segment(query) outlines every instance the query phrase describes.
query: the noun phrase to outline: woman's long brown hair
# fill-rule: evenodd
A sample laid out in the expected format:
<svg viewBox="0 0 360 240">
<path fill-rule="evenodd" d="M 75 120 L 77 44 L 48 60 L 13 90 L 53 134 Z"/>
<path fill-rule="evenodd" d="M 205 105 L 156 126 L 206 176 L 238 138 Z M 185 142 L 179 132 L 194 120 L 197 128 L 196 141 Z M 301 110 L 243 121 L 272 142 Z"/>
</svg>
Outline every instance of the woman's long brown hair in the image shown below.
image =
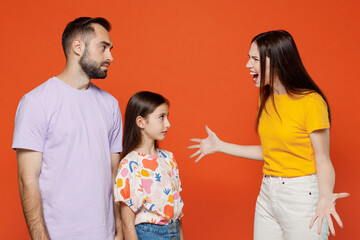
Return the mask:
<svg viewBox="0 0 360 240">
<path fill-rule="evenodd" d="M 259 49 L 260 57 L 260 77 L 261 75 L 260 84 L 260 107 L 257 115 L 256 128 L 257 130 L 261 115 L 265 109 L 265 104 L 270 96 L 271 100 L 276 112 L 277 112 L 274 100 L 274 80 L 276 75 L 286 90 L 287 94 L 293 94 L 304 95 L 313 92 L 317 92 L 325 101 L 328 107 L 329 121 L 331 121 L 329 105 L 325 96 L 320 89 L 315 83 L 307 72 L 302 62 L 294 40 L 288 32 L 283 30 L 279 30 L 277 31 L 271 31 L 259 34 L 252 39 L 251 43 L 255 43 Z M 265 85 L 266 56 L 270 58 L 270 75 L 269 84 Z"/>
</svg>

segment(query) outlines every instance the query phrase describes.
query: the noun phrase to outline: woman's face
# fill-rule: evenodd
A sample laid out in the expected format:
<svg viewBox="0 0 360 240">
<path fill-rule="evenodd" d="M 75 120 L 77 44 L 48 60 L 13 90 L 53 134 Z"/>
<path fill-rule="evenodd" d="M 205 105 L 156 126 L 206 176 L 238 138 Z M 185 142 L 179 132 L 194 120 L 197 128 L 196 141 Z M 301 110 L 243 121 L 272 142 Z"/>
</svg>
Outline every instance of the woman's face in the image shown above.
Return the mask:
<svg viewBox="0 0 360 240">
<path fill-rule="evenodd" d="M 259 50 L 257 45 L 254 41 L 251 45 L 248 55 L 249 59 L 246 65 L 246 67 L 250 70 L 250 74 L 252 77 L 253 82 L 254 82 L 256 87 L 260 87 L 261 74 L 260 63 L 260 55 Z M 266 61 L 265 78 L 265 85 L 269 85 L 270 61 L 269 57 L 266 57 Z"/>
</svg>

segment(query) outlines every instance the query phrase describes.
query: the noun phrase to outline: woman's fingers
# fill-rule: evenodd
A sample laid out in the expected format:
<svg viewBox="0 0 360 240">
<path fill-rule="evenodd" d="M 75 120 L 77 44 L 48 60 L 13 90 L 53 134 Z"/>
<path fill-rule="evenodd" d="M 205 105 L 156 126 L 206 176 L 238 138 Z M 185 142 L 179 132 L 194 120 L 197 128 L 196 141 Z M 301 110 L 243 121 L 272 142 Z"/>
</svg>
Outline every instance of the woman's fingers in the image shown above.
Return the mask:
<svg viewBox="0 0 360 240">
<path fill-rule="evenodd" d="M 191 140 L 189 141 L 196 142 L 200 143 L 202 139 L 193 138 L 191 139 L 189 139 Z"/>
<path fill-rule="evenodd" d="M 338 214 L 336 213 L 338 212 L 335 212 L 332 214 L 334 218 L 340 227 L 343 228 L 343 224 Z"/>
<path fill-rule="evenodd" d="M 200 154 L 201 152 L 199 149 L 198 151 L 191 155 L 190 158 L 192 158 Z"/>
<path fill-rule="evenodd" d="M 195 160 L 195 163 L 199 161 L 201 158 L 205 156 L 205 155 L 201 153 L 199 157 Z"/>
<path fill-rule="evenodd" d="M 339 193 L 335 194 L 336 199 L 343 198 L 345 198 L 349 196 L 351 194 L 347 193 Z"/>
<path fill-rule="evenodd" d="M 316 214 L 314 217 L 313 215 L 313 219 L 312 217 L 309 227 L 311 229 L 314 223 L 318 217 Z"/>
<path fill-rule="evenodd" d="M 326 214 L 327 223 L 328 221 L 328 226 L 332 235 L 335 236 L 335 230 L 333 224 L 333 220 L 332 222 L 331 216 L 329 213 L 327 216 Z"/>
<path fill-rule="evenodd" d="M 194 145 L 187 147 L 187 149 L 189 149 L 200 148 L 200 145 Z"/>
<path fill-rule="evenodd" d="M 323 216 L 319 216 L 318 221 L 318 228 L 317 233 L 320 234 L 321 232 L 322 224 L 323 220 Z"/>
<path fill-rule="evenodd" d="M 205 129 L 206 131 L 209 135 L 215 133 L 206 125 L 205 124 Z"/>
</svg>

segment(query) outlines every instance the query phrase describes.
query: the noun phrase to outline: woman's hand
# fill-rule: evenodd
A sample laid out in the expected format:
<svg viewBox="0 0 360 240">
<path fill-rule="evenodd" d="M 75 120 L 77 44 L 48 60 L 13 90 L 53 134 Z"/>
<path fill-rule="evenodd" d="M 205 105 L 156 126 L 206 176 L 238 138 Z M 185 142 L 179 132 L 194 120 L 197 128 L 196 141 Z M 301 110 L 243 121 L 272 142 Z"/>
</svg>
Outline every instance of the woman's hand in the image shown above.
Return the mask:
<svg viewBox="0 0 360 240">
<path fill-rule="evenodd" d="M 205 127 L 207 134 L 208 132 L 208 137 L 205 139 L 198 139 L 196 138 L 190 139 L 190 141 L 199 143 L 201 144 L 189 146 L 188 149 L 200 149 L 189 157 L 192 158 L 198 155 L 199 155 L 195 161 L 196 162 L 197 162 L 203 157 L 206 155 L 217 152 L 220 150 L 220 146 L 222 142 L 216 135 L 213 131 L 211 131 L 206 125 Z"/>
<path fill-rule="evenodd" d="M 325 216 L 329 226 L 329 228 L 331 233 L 335 236 L 335 231 L 332 219 L 331 220 L 331 215 L 332 215 L 341 228 L 342 226 L 343 228 L 343 224 L 339 216 L 336 211 L 335 206 L 336 200 L 340 198 L 344 198 L 349 196 L 349 193 L 341 193 L 337 194 L 335 193 L 331 193 L 323 196 L 319 198 L 317 205 L 316 212 L 310 223 L 310 227 L 311 229 L 314 223 L 318 218 L 318 234 L 322 233 L 321 232 L 322 222 Z"/>
</svg>

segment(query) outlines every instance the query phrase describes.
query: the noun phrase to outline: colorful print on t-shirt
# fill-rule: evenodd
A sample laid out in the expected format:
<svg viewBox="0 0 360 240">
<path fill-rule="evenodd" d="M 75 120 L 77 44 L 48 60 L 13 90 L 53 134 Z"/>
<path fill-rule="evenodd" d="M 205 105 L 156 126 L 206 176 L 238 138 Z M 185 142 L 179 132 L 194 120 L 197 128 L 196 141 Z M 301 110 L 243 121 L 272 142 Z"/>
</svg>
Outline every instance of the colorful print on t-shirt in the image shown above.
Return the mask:
<svg viewBox="0 0 360 240">
<path fill-rule="evenodd" d="M 123 202 L 131 208 L 136 213 L 135 220 L 135 225 L 141 223 L 145 222 L 164 225 L 169 224 L 182 217 L 182 213 L 183 203 L 179 192 L 182 190 L 178 167 L 172 153 L 165 150 L 158 150 L 158 155 L 154 156 L 136 152 L 134 151 L 130 153 L 121 161 L 115 183 L 114 192 L 116 202 Z"/>
</svg>

